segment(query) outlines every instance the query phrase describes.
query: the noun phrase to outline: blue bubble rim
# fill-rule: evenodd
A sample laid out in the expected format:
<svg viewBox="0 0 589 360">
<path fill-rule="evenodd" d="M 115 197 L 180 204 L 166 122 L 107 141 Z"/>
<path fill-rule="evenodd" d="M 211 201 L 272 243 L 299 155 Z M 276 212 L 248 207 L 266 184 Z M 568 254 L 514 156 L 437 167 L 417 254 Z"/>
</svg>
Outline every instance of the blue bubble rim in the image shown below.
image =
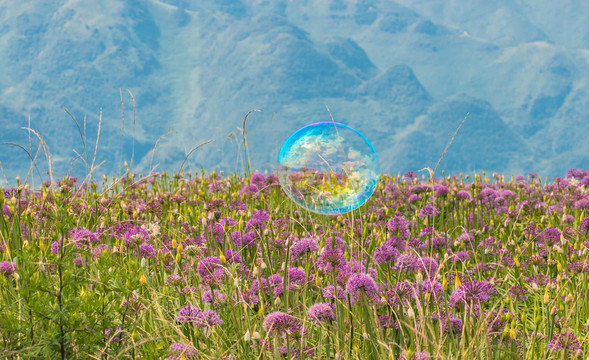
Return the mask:
<svg viewBox="0 0 589 360">
<path fill-rule="evenodd" d="M 380 164 L 378 159 L 378 155 L 371 143 L 364 135 L 355 129 L 347 125 L 336 122 L 319 122 L 307 125 L 301 128 L 294 133 L 286 140 L 282 146 L 278 156 L 278 164 L 281 164 L 283 159 L 286 154 L 286 149 L 288 149 L 311 128 L 319 128 L 325 126 L 333 126 L 350 130 L 357 134 L 368 146 L 374 156 L 377 169 L 377 176 L 367 186 L 365 190 L 352 205 L 336 208 L 325 209 L 325 211 L 320 211 L 303 205 L 288 193 L 290 192 L 284 191 L 291 200 L 307 210 L 318 214 L 335 216 L 350 212 L 362 206 L 373 194 L 378 184 L 380 175 Z M 282 187 L 283 179 L 279 171 L 279 177 Z M 279 165 L 277 169 L 281 169 Z"/>
</svg>

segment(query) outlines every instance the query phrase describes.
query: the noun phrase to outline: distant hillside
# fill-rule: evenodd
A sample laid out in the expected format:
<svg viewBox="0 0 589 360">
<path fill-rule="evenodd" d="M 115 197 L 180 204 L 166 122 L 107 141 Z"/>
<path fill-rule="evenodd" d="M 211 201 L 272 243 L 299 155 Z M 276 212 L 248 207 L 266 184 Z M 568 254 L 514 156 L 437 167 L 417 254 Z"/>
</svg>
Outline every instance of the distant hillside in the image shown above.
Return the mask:
<svg viewBox="0 0 589 360">
<path fill-rule="evenodd" d="M 240 128 L 244 114 L 254 108 L 263 110 L 250 116 L 247 127 L 252 168 L 272 170 L 282 143 L 296 129 L 313 122 L 330 120 L 329 108 L 336 121 L 346 123 L 365 134 L 378 152 L 382 171 L 395 174 L 435 166 L 449 138 L 468 113 L 468 118 L 440 166 L 450 172 L 482 170 L 510 173 L 536 172 L 554 177 L 573 167 L 589 167 L 589 146 L 584 139 L 589 130 L 587 96 L 589 92 L 589 37 L 584 29 L 589 19 L 589 3 L 572 0 L 556 3 L 546 0 L 433 2 L 424 0 L 228 1 L 149 0 L 53 1 L 34 0 L 24 3 L 0 0 L 0 142 L 15 143 L 29 150 L 28 120 L 50 148 L 57 174 L 73 173 L 79 176 L 87 172 L 83 161 L 92 162 L 101 108 L 102 120 L 96 163 L 105 162 L 97 172 L 118 175 L 123 161 L 132 162 L 134 172 L 176 171 L 192 148 L 208 139 L 215 141 L 195 151 L 187 161 L 188 167 L 231 171 L 242 169 Z M 31 160 L 18 146 L 3 145 L 0 149 L 0 161 L 8 179 L 26 175 Z M 38 139 L 32 133 L 31 156 L 36 154 Z M 79 127 L 61 107 L 67 108 L 77 119 Z M 40 159 L 38 171 L 43 174 L 48 168 Z M 137 104 L 134 120 L 132 94 Z"/>
</svg>

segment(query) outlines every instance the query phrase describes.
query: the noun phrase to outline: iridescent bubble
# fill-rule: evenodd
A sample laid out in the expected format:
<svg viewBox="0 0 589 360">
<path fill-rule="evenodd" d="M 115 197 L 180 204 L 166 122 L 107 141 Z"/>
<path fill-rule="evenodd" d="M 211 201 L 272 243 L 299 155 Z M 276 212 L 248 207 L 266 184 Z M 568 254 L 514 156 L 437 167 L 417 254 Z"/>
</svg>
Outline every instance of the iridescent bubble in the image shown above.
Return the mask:
<svg viewBox="0 0 589 360">
<path fill-rule="evenodd" d="M 294 202 L 310 211 L 322 214 L 336 215 L 352 211 L 365 203 L 373 193 L 377 185 L 379 174 L 378 159 L 375 151 L 371 144 L 361 133 L 343 124 L 332 122 L 323 122 L 309 125 L 299 130 L 290 136 L 281 148 L 278 158 L 278 176 L 282 187 L 286 193 Z"/>
</svg>

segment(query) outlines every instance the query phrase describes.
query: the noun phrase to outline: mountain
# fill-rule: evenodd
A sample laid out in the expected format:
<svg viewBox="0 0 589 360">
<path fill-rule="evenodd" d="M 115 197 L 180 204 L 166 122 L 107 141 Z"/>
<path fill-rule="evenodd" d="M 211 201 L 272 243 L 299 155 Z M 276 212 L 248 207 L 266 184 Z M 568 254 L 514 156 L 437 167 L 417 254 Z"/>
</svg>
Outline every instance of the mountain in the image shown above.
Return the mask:
<svg viewBox="0 0 589 360">
<path fill-rule="evenodd" d="M 23 4 L 0 0 L 0 109 L 1 143 L 0 162 L 10 184 L 16 175 L 26 176 L 31 161 L 24 149 L 34 158 L 41 136 L 50 152 L 56 178 L 70 172 L 84 178 L 94 157 L 94 148 L 100 127 L 95 164 L 102 164 L 96 173 L 117 175 L 123 171 L 125 160 L 134 172 L 177 171 L 186 158 L 185 168 L 242 172 L 243 167 L 242 120 L 247 111 L 261 109 L 250 115 L 246 125 L 249 157 L 253 168 L 273 170 L 280 147 L 291 133 L 312 122 L 336 120 L 356 128 L 372 142 L 380 158 L 381 171 L 394 174 L 435 166 L 456 128 L 465 120 L 439 167 L 451 173 L 485 170 L 509 173 L 535 172 L 554 177 L 573 167 L 587 167 L 588 106 L 584 102 L 589 91 L 588 40 L 583 29 L 589 17 L 589 5 L 573 0 L 559 2 L 522 0 L 433 2 L 422 0 L 328 0 L 324 1 L 206 0 L 196 2 L 181 0 L 30 1 Z M 46 158 L 41 150 L 33 173 L 48 180 Z M 209 140 L 213 141 L 191 152 L 198 145 Z"/>
</svg>

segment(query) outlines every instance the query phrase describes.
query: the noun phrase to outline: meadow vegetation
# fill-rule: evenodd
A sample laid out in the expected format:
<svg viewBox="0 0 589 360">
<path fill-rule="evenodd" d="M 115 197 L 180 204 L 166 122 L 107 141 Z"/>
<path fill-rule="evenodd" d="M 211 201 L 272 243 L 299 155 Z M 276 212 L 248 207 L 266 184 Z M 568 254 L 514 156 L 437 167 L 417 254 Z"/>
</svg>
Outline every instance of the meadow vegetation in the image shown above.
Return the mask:
<svg viewBox="0 0 589 360">
<path fill-rule="evenodd" d="M 122 176 L 96 182 L 67 177 L 34 190 L 22 184 L 0 192 L 0 352 L 2 358 L 160 359 L 580 359 L 589 355 L 588 239 L 589 171 L 572 169 L 565 177 L 543 182 L 536 174 L 507 178 L 498 174 L 474 174 L 425 178 L 412 172 L 399 176 L 382 175 L 374 195 L 361 208 L 339 216 L 318 215 L 301 209 L 285 195 L 275 175 L 249 172 L 246 176 L 202 172 L 154 173 L 144 177 L 128 171 Z"/>
</svg>

